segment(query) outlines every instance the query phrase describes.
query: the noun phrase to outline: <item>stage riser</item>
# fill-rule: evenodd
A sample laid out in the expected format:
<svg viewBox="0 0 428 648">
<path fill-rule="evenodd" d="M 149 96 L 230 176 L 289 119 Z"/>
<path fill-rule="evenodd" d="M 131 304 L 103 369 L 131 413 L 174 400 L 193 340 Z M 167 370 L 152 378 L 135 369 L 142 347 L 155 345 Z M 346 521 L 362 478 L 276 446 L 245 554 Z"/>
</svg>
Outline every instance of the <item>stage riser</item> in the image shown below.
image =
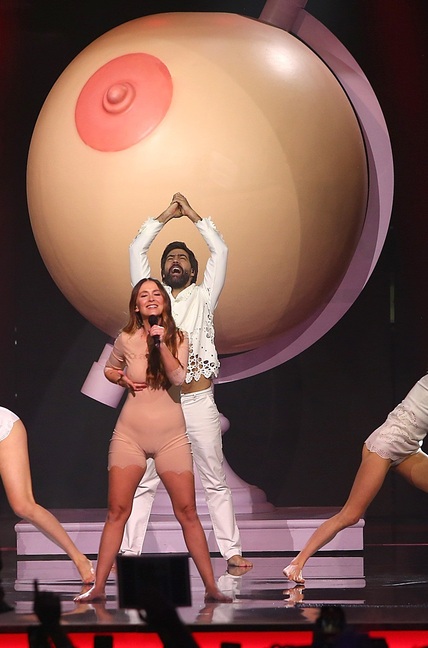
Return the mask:
<svg viewBox="0 0 428 648">
<path fill-rule="evenodd" d="M 362 557 L 355 556 L 337 557 L 333 556 L 323 557 L 316 556 L 309 559 L 305 569 L 305 576 L 308 581 L 315 579 L 323 581 L 322 587 L 333 586 L 339 588 L 340 584 L 337 579 L 346 579 L 346 586 L 350 587 L 351 579 L 364 579 L 364 562 Z M 77 570 L 72 562 L 68 559 L 58 560 L 21 560 L 17 561 L 17 581 L 22 584 L 26 583 L 32 586 L 36 577 L 40 584 L 56 584 L 59 588 L 63 588 L 65 583 L 76 582 L 80 580 Z M 257 559 L 260 564 L 263 560 L 263 577 L 264 581 L 271 579 L 276 580 L 281 577 L 282 569 L 286 562 L 284 558 L 277 557 L 275 561 L 261 557 Z M 199 579 L 195 565 L 191 560 L 189 564 L 191 578 Z M 109 579 L 109 583 L 114 582 L 115 578 L 113 573 Z M 352 587 L 357 587 L 356 583 L 352 582 Z M 96 561 L 93 561 L 94 567 L 96 567 Z M 329 579 L 325 584 L 324 579 Z M 215 559 L 218 563 L 220 559 Z"/>
<path fill-rule="evenodd" d="M 336 512 L 336 509 L 308 509 L 306 516 L 305 509 L 275 509 L 269 513 L 238 516 L 238 520 L 244 553 L 273 552 L 297 552 L 302 548 L 313 532 L 322 522 Z M 101 509 L 75 510 L 60 510 L 54 512 L 80 550 L 87 554 L 97 554 L 106 511 Z M 171 553 L 187 551 L 179 525 L 173 516 L 152 515 L 149 524 L 143 549 L 147 553 Z M 17 556 L 35 556 L 59 554 L 63 552 L 31 524 L 21 521 L 15 527 L 17 535 Z M 333 541 L 324 546 L 323 551 L 360 551 L 364 548 L 363 534 L 364 520 L 360 520 L 356 525 L 340 532 Z M 209 516 L 202 515 L 201 522 L 206 534 L 210 552 L 219 553 Z"/>
</svg>

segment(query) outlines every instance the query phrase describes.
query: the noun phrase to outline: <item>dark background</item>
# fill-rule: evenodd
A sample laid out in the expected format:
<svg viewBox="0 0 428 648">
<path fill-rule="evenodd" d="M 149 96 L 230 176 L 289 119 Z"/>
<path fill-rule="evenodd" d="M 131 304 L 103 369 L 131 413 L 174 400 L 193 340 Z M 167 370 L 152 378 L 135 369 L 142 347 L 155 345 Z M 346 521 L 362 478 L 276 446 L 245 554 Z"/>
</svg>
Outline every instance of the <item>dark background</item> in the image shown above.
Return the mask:
<svg viewBox="0 0 428 648">
<path fill-rule="evenodd" d="M 238 476 L 262 488 L 275 506 L 325 506 L 343 504 L 360 460 L 362 442 L 426 370 L 428 354 L 427 257 L 428 230 L 427 221 L 427 76 L 428 10 L 426 0 L 309 0 L 305 8 L 345 44 L 366 74 L 383 109 L 392 142 L 395 170 L 395 195 L 391 225 L 381 257 L 365 289 L 350 310 L 332 330 L 304 353 L 275 369 L 244 381 L 216 386 L 216 399 L 220 410 L 232 424 L 224 439 L 225 457 Z M 2 248 L 0 259 L 0 386 L 1 404 L 17 412 L 27 425 L 35 493 L 42 504 L 51 508 L 96 508 L 106 506 L 107 446 L 118 412 L 79 393 L 88 371 L 106 343 L 106 336 L 84 320 L 60 293 L 43 264 L 32 235 L 26 203 L 25 180 L 27 151 L 38 113 L 54 82 L 74 57 L 98 36 L 122 23 L 144 15 L 169 11 L 224 11 L 258 18 L 265 0 L 184 1 L 90 0 L 0 0 L 0 129 L 1 141 L 0 229 Z M 369 511 L 370 516 L 425 516 L 427 497 L 391 475 Z M 256 263 L 255 271 L 263 271 L 263 251 Z M 0 509 L 8 508 L 0 486 Z"/>
</svg>

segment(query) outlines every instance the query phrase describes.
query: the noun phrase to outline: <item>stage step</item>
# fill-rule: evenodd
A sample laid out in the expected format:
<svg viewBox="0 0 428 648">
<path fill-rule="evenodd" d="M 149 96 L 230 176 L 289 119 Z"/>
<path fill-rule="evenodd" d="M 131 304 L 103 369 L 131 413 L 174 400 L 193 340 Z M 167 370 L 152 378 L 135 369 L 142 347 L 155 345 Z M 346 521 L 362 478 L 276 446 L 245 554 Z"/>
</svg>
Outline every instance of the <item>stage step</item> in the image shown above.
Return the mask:
<svg viewBox="0 0 428 648">
<path fill-rule="evenodd" d="M 275 508 L 267 512 L 236 515 L 241 534 L 243 550 L 246 555 L 267 552 L 298 552 L 304 545 L 312 533 L 322 522 L 338 512 L 338 508 L 293 507 L 289 508 Z M 62 509 L 51 511 L 59 520 L 80 550 L 85 554 L 96 555 L 106 515 L 106 509 Z M 143 550 L 147 553 L 171 553 L 187 551 L 184 542 L 180 526 L 173 515 L 165 515 L 151 514 Z M 17 537 L 17 556 L 37 556 L 61 554 L 61 550 L 32 525 L 23 520 L 15 525 Z M 342 531 L 329 543 L 323 547 L 322 551 L 362 551 L 364 546 L 363 537 L 364 520 L 362 518 L 357 524 Z M 199 515 L 206 534 L 210 553 L 217 554 L 218 550 L 209 515 Z"/>
<path fill-rule="evenodd" d="M 251 577 L 255 578 L 261 564 L 263 568 L 263 578 L 276 583 L 275 587 L 284 587 L 282 569 L 289 559 L 283 555 L 298 552 L 316 528 L 340 509 L 334 508 L 279 508 L 263 513 L 255 513 L 237 516 L 245 555 L 253 557 L 255 567 Z M 78 592 L 79 576 L 73 563 L 63 555 L 61 550 L 32 525 L 21 520 L 15 527 L 17 538 L 17 577 L 14 588 L 18 591 L 32 591 L 35 577 L 43 585 L 54 591 Z M 342 582 L 341 588 L 364 588 L 363 529 L 365 520 L 360 520 L 357 524 L 339 533 L 322 551 L 336 552 L 332 555 L 317 554 L 308 561 L 305 573 L 307 581 L 323 579 L 328 583 Z M 65 510 L 52 510 L 80 550 L 93 558 L 95 567 L 101 533 L 106 515 L 106 509 L 87 509 Z M 149 524 L 143 549 L 144 553 L 167 553 L 186 552 L 180 526 L 172 515 L 152 514 Z M 219 555 L 209 515 L 199 515 L 206 534 L 210 551 L 215 556 Z M 203 596 L 203 587 L 192 560 L 191 563 L 192 591 Z M 212 557 L 217 578 L 232 578 L 224 572 L 226 563 L 222 557 Z M 107 595 L 114 596 L 116 592 L 115 576 L 113 572 L 108 580 Z M 228 585 L 222 582 L 222 589 L 227 589 Z"/>
</svg>

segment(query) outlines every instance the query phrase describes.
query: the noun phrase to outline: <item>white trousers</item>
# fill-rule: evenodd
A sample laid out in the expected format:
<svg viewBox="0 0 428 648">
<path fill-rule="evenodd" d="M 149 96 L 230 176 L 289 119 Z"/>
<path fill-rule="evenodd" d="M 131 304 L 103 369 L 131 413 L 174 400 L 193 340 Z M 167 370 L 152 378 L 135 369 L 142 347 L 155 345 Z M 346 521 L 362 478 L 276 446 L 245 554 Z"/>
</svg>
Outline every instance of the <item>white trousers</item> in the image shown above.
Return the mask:
<svg viewBox="0 0 428 648">
<path fill-rule="evenodd" d="M 193 458 L 201 480 L 217 543 L 221 554 L 227 560 L 233 556 L 242 554 L 240 535 L 236 522 L 231 491 L 227 484 L 223 464 L 222 440 L 219 414 L 215 403 L 212 388 L 198 392 L 181 395 L 181 402 L 186 423 L 187 433 L 191 443 Z M 141 553 L 153 502 L 160 479 L 156 472 L 153 460 L 148 460 L 146 472 L 135 494 L 132 511 L 125 528 L 121 549 L 124 553 Z"/>
</svg>

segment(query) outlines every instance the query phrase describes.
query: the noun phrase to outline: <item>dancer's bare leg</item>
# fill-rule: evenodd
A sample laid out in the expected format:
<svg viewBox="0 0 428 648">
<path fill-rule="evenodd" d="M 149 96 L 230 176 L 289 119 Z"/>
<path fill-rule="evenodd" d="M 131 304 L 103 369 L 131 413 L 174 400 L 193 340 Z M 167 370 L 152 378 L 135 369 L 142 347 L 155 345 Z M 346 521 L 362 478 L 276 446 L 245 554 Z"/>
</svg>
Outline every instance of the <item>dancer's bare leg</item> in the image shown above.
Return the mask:
<svg viewBox="0 0 428 648">
<path fill-rule="evenodd" d="M 29 460 L 26 429 L 21 420 L 17 420 L 14 424 L 11 433 L 0 444 L 0 473 L 9 503 L 16 515 L 23 518 L 34 525 L 65 552 L 75 564 L 84 583 L 92 583 L 94 579 L 94 572 L 91 561 L 83 554 L 77 548 L 57 519 L 47 510 L 35 502 L 33 494 Z"/>
<path fill-rule="evenodd" d="M 324 522 L 312 535 L 302 550 L 283 571 L 287 578 L 298 583 L 303 583 L 302 570 L 307 560 L 322 547 L 329 542 L 343 529 L 356 524 L 381 488 L 391 464 L 390 460 L 381 458 L 376 453 L 370 452 L 364 445 L 362 455 L 362 460 L 356 476 L 348 499 L 339 513 Z"/>
<path fill-rule="evenodd" d="M 123 468 L 112 466 L 109 471 L 108 513 L 101 537 L 94 586 L 89 590 L 74 598 L 74 602 L 85 603 L 91 601 L 102 601 L 106 599 L 105 590 L 106 582 L 114 563 L 121 544 L 125 525 L 132 508 L 132 502 L 135 491 L 144 474 L 144 470 L 136 465 Z"/>
<path fill-rule="evenodd" d="M 231 602 L 230 598 L 221 593 L 217 586 L 214 576 L 205 534 L 196 511 L 194 477 L 192 472 L 186 471 L 179 474 L 171 471 L 166 471 L 159 475 L 171 499 L 175 515 L 182 528 L 184 539 L 190 554 L 199 572 L 205 587 L 205 601 Z"/>
<path fill-rule="evenodd" d="M 395 467 L 394 470 L 414 486 L 423 491 L 428 493 L 428 455 L 421 451 L 409 457 Z"/>
</svg>

